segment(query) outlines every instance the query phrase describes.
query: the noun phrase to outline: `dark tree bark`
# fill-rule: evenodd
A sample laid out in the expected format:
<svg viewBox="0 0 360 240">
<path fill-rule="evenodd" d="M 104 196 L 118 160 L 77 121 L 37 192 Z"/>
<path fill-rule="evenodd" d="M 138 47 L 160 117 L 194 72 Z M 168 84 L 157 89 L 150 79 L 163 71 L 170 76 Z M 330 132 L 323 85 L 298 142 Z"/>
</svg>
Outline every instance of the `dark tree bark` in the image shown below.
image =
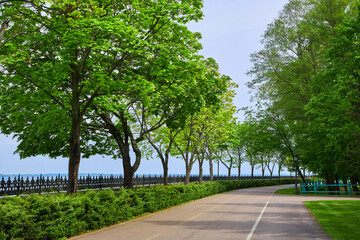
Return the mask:
<svg viewBox="0 0 360 240">
<path fill-rule="evenodd" d="M 202 184 L 203 180 L 203 165 L 205 157 L 205 152 L 204 150 L 202 151 L 200 156 L 198 156 L 199 170 L 199 184 Z"/>
<path fill-rule="evenodd" d="M 73 72 L 71 76 L 72 94 L 71 107 L 72 113 L 71 111 L 72 122 L 71 135 L 69 141 L 70 153 L 69 153 L 68 176 L 68 181 L 67 194 L 76 193 L 77 189 L 78 177 L 78 172 L 80 164 L 81 156 L 80 138 L 82 117 L 81 112 L 81 108 L 79 90 L 79 85 L 80 77 L 77 66 L 73 65 L 71 67 Z"/>
<path fill-rule="evenodd" d="M 359 178 L 355 176 L 352 176 L 350 179 L 350 181 L 352 186 L 353 192 L 354 190 L 356 195 L 360 195 L 360 192 L 358 187 L 357 184 L 359 182 Z"/>
<path fill-rule="evenodd" d="M 184 184 L 187 185 L 189 184 L 190 180 L 191 169 L 192 167 L 187 165 L 186 168 L 186 174 Z"/>
<path fill-rule="evenodd" d="M 212 152 L 210 148 L 208 152 L 209 167 L 210 177 L 210 181 L 213 181 L 214 180 L 213 165 Z"/>
</svg>

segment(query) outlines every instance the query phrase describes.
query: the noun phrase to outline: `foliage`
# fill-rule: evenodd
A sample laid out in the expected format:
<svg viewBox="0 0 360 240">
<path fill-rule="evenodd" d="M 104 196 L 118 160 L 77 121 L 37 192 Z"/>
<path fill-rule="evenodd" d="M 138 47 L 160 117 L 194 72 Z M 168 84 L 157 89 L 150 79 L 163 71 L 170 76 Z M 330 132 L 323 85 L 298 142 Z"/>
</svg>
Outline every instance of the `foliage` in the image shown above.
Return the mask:
<svg viewBox="0 0 360 240">
<path fill-rule="evenodd" d="M 291 159 L 295 152 L 299 154 L 299 163 L 301 167 L 319 174 L 332 184 L 336 179 L 345 179 L 350 178 L 354 181 L 358 180 L 360 171 L 359 152 L 359 104 L 358 47 L 359 21 L 358 0 L 291 0 L 284 7 L 278 18 L 271 23 L 263 36 L 262 42 L 264 46 L 262 50 L 252 54 L 251 59 L 253 66 L 249 73 L 254 79 L 247 84 L 255 92 L 255 96 L 265 108 L 259 112 L 259 120 L 269 124 L 274 131 L 275 139 L 280 140 L 282 147 L 280 152 L 284 159 Z"/>
<path fill-rule="evenodd" d="M 0 199 L 0 239 L 46 239 L 56 239 L 73 236 L 84 232 L 93 230 L 116 223 L 128 220 L 141 215 L 154 212 L 194 200 L 223 192 L 241 188 L 254 187 L 293 183 L 292 179 L 281 179 L 283 180 L 225 181 L 207 182 L 202 184 L 192 183 L 188 185 L 153 186 L 148 188 L 126 189 L 122 189 L 116 192 L 112 190 L 92 191 L 70 195 L 60 194 L 33 195 L 25 197 L 12 197 Z"/>
<path fill-rule="evenodd" d="M 198 55 L 201 45 L 198 41 L 200 34 L 189 31 L 185 25 L 190 21 L 199 21 L 202 17 L 202 0 L 128 1 L 114 0 L 97 1 L 85 0 L 76 1 L 56 0 L 43 1 L 8 0 L 0 8 L 0 19 L 9 27 L 1 28 L 0 47 L 0 130 L 6 134 L 13 134 L 20 142 L 17 151 L 22 158 L 42 154 L 52 157 L 69 156 L 69 192 L 76 192 L 76 180 L 81 157 L 87 157 L 97 154 L 112 155 L 123 158 L 125 185 L 132 188 L 132 178 L 140 163 L 141 153 L 138 148 L 138 143 L 144 139 L 144 135 L 165 123 L 169 126 L 183 126 L 188 115 L 198 112 L 205 106 L 217 105 L 221 94 L 226 90 L 226 83 L 230 78 L 220 75 L 216 62 Z M 150 116 L 161 116 L 161 121 L 155 125 L 145 129 L 144 124 Z M 132 167 L 130 156 L 131 149 L 135 152 L 136 158 Z"/>
<path fill-rule="evenodd" d="M 190 173 L 193 165 L 198 159 L 199 165 L 200 183 L 202 180 L 202 166 L 206 156 L 212 166 L 212 153 L 221 145 L 226 145 L 228 141 L 228 138 L 231 133 L 232 124 L 235 119 L 234 114 L 236 112 L 236 108 L 233 103 L 233 98 L 235 95 L 235 89 L 239 86 L 228 79 L 226 83 L 227 88 L 219 98 L 221 102 L 219 105 L 208 106 L 204 108 L 197 114 L 192 115 L 188 117 L 185 127 L 179 132 L 176 138 L 174 138 L 174 147 L 171 152 L 172 155 L 182 158 L 185 162 L 186 176 L 185 183 L 189 183 Z M 212 175 L 212 167 L 210 167 L 210 175 Z M 224 76 L 225 79 L 228 78 Z"/>
</svg>

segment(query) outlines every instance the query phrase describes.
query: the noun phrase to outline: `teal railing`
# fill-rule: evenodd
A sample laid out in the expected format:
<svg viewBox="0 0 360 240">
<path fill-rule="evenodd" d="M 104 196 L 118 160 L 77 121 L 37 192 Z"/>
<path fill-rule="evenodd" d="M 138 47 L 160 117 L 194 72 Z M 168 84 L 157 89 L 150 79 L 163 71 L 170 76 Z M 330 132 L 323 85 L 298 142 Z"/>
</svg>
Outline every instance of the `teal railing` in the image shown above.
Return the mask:
<svg viewBox="0 0 360 240">
<path fill-rule="evenodd" d="M 300 184 L 300 193 L 303 194 L 311 194 L 320 195 L 325 193 L 329 194 L 346 195 L 351 195 L 355 194 L 360 192 L 358 192 L 354 191 L 354 187 L 357 186 L 359 189 L 359 185 L 353 185 L 349 181 L 344 183 L 341 181 L 337 184 L 327 184 L 325 183 L 327 182 L 318 180 L 319 181 L 310 181 L 304 182 Z M 329 190 L 329 189 L 333 189 L 334 190 Z"/>
</svg>

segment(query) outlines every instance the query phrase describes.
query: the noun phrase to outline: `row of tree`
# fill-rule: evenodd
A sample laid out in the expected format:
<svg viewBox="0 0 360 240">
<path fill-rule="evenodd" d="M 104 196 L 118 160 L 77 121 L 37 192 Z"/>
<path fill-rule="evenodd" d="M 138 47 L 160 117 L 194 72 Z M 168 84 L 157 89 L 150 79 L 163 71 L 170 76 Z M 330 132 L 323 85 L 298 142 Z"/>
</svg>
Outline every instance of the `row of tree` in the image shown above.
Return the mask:
<svg viewBox="0 0 360 240">
<path fill-rule="evenodd" d="M 266 164 L 249 150 L 257 144 L 250 133 L 243 132 L 243 128 L 234 116 L 237 111 L 233 103 L 236 85 L 229 77 L 220 74 L 216 62 L 212 59 L 205 59 L 198 53 L 202 46 L 199 42 L 200 34 L 189 31 L 185 25 L 190 21 L 199 21 L 202 17 L 202 0 L 167 0 L 161 1 L 125 0 L 0 0 L 1 28 L 0 33 L 0 128 L 2 133 L 14 136 L 19 143 L 16 152 L 23 158 L 40 155 L 53 157 L 69 157 L 68 180 L 68 193 L 76 193 L 80 160 L 97 154 L 111 156 L 116 159 L 122 159 L 124 174 L 124 187 L 133 187 L 133 177 L 144 156 L 156 156 L 162 161 L 164 173 L 164 184 L 167 184 L 168 164 L 171 156 L 184 159 L 187 185 L 194 162 L 198 162 L 200 176 L 202 176 L 204 161 L 208 160 L 212 179 L 214 162 L 221 162 L 228 170 L 229 178 L 233 167 L 238 167 L 239 175 L 242 161 L 249 155 L 253 169 L 259 162 Z M 274 166 L 270 167 L 270 156 L 266 163 L 272 175 Z M 246 148 L 244 144 L 253 140 Z M 249 153 L 244 155 L 246 149 Z"/>
<path fill-rule="evenodd" d="M 58 156 L 69 157 L 69 176 L 68 193 L 76 192 L 79 166 L 81 157 L 89 157 L 96 154 L 108 155 L 122 159 L 124 172 L 124 185 L 132 188 L 132 178 L 141 161 L 142 155 L 142 142 L 146 139 L 151 140 L 155 147 L 158 141 L 153 138 L 152 132 L 159 131 L 165 134 L 170 133 L 170 140 L 176 133 L 191 137 L 198 129 L 191 129 L 189 134 L 179 130 L 195 121 L 200 111 L 211 111 L 216 112 L 223 103 L 221 97 L 231 85 L 230 77 L 220 75 L 215 60 L 203 58 L 198 52 L 202 47 L 198 40 L 201 34 L 190 32 L 184 24 L 202 19 L 202 0 L 167 0 L 163 1 L 121 0 L 101 0 L 97 1 L 83 0 L 0 0 L 0 15 L 2 23 L 0 33 L 0 125 L 2 133 L 13 134 L 19 142 L 17 152 L 22 158 L 38 155 Z M 190 170 L 194 156 L 190 156 L 180 143 L 176 143 L 176 148 L 188 157 Z M 135 159 L 131 159 L 130 151 L 134 151 Z"/>
<path fill-rule="evenodd" d="M 216 62 L 212 59 L 205 59 L 198 53 L 202 46 L 199 42 L 200 34 L 189 31 L 185 24 L 202 18 L 202 0 L 166 0 L 160 1 L 122 0 L 0 0 L 1 29 L 0 34 L 0 127 L 3 134 L 12 134 L 19 142 L 16 152 L 23 158 L 40 155 L 69 157 L 69 176 L 68 193 L 76 192 L 80 160 L 98 154 L 122 159 L 125 187 L 133 187 L 133 177 L 144 157 L 157 157 L 163 162 L 164 184 L 167 184 L 168 164 L 171 156 L 184 159 L 187 184 L 194 163 L 198 161 L 200 181 L 205 160 L 209 162 L 210 174 L 213 178 L 213 164 L 220 161 L 228 170 L 229 178 L 233 167 L 237 167 L 240 176 L 241 164 L 246 161 L 250 163 L 253 177 L 255 167 L 260 167 L 263 175 L 267 169 L 272 176 L 277 164 L 279 173 L 285 167 L 292 168 L 289 158 L 297 150 L 303 149 L 302 166 L 310 168 L 310 161 L 306 162 L 305 154 L 313 145 L 306 146 L 311 139 L 309 129 L 315 129 L 315 120 L 309 124 L 310 115 L 305 107 L 311 106 L 302 99 L 310 85 L 304 85 L 302 77 L 313 77 L 305 67 L 312 69 L 304 58 L 308 53 L 298 56 L 282 44 L 290 44 L 290 33 L 302 40 L 296 48 L 300 51 L 320 51 L 310 40 L 304 39 L 300 32 L 295 33 L 294 20 L 304 32 L 300 8 L 306 16 L 317 16 L 307 1 L 291 1 L 280 16 L 269 28 L 264 37 L 265 49 L 251 56 L 255 66 L 251 72 L 256 78 L 249 86 L 258 89 L 258 99 L 265 100 L 257 112 L 247 111 L 247 117 L 244 123 L 237 122 L 235 115 L 237 110 L 233 102 L 236 86 L 229 77 L 220 74 Z M 314 56 L 317 66 L 323 66 L 319 56 Z M 309 127 L 308 132 L 299 131 L 304 126 Z"/>
<path fill-rule="evenodd" d="M 330 183 L 340 180 L 350 180 L 354 183 L 359 180 L 360 172 L 360 79 L 359 70 L 360 2 L 356 0 L 291 0 L 284 7 L 279 16 L 268 27 L 262 38 L 263 49 L 251 55 L 253 66 L 249 73 L 254 78 L 248 84 L 258 102 L 255 113 L 249 113 L 247 121 L 258 125 L 257 131 L 264 131 L 266 135 L 270 133 L 271 144 L 266 144 L 269 148 L 276 147 L 278 153 L 287 155 L 287 159 L 291 160 L 291 156 L 298 152 L 301 167 L 318 174 Z"/>
</svg>

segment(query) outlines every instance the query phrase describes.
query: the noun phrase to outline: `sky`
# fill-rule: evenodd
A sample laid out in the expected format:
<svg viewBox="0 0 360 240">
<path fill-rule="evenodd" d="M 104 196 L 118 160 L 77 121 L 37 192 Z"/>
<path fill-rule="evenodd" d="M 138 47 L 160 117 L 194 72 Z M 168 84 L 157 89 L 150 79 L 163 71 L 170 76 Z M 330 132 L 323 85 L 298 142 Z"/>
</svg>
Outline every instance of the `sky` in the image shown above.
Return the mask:
<svg viewBox="0 0 360 240">
<path fill-rule="evenodd" d="M 249 91 L 244 84 L 251 79 L 245 74 L 251 67 L 249 55 L 254 52 L 259 50 L 263 47 L 260 42 L 262 35 L 268 26 L 278 15 L 281 10 L 288 0 L 204 0 L 204 16 L 203 20 L 189 24 L 188 28 L 195 32 L 200 32 L 202 36 L 201 42 L 203 46 L 201 53 L 203 56 L 214 58 L 219 65 L 221 74 L 229 76 L 240 86 L 236 91 L 237 94 L 234 100 L 235 105 L 239 108 L 245 107 L 251 105 Z M 17 142 L 10 137 L 0 135 L 0 174 L 26 174 L 67 173 L 68 169 L 68 159 L 59 158 L 57 159 L 50 159 L 44 156 L 39 156 L 20 160 L 19 155 L 13 154 L 16 149 Z M 120 174 L 123 172 L 121 160 L 114 160 L 109 157 L 94 156 L 89 159 L 82 159 L 80 165 L 79 173 L 107 173 Z M 154 158 L 150 160 L 143 159 L 136 174 L 162 174 L 162 166 L 159 159 Z M 179 159 L 171 159 L 169 166 L 169 174 L 185 174 L 185 164 L 183 160 Z M 250 174 L 250 169 L 248 164 L 242 164 L 242 174 Z M 204 175 L 209 173 L 207 161 L 204 164 Z M 220 174 L 227 174 L 226 167 L 220 166 Z M 198 170 L 198 166 L 194 164 L 192 174 L 197 174 Z M 237 117 L 242 121 L 243 117 L 240 112 Z M 255 173 L 259 175 L 261 171 L 259 168 Z M 217 173 L 217 166 L 214 166 L 214 172 Z M 236 174 L 237 170 L 233 168 L 232 173 Z"/>
</svg>

